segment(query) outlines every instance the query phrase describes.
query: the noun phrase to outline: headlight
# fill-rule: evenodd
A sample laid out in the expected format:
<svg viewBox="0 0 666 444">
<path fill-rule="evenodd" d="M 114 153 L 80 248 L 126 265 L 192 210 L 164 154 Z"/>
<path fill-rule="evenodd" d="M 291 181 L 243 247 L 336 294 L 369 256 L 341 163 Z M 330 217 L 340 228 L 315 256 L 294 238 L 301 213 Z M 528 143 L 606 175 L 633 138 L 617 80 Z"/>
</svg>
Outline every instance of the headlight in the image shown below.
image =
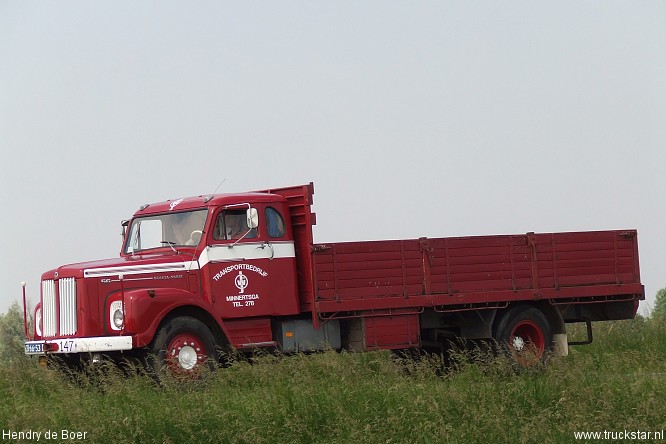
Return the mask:
<svg viewBox="0 0 666 444">
<path fill-rule="evenodd" d="M 113 314 L 113 325 L 118 329 L 122 328 L 123 324 L 123 316 L 122 309 L 117 309 Z"/>
<path fill-rule="evenodd" d="M 123 307 L 122 301 L 115 301 L 110 304 L 109 311 L 109 322 L 112 330 L 121 330 L 124 324 Z"/>
</svg>

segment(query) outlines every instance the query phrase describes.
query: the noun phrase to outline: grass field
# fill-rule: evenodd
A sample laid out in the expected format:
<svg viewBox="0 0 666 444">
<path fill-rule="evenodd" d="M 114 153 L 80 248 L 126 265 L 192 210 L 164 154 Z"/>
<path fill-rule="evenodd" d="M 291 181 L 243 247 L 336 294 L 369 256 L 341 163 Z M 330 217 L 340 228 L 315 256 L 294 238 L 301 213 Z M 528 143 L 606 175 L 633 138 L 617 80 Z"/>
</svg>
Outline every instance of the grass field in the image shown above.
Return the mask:
<svg viewBox="0 0 666 444">
<path fill-rule="evenodd" d="M 63 437 L 46 441 L 45 432 L 86 432 L 85 439 L 63 442 L 124 442 L 299 443 L 323 442 L 340 443 L 487 443 L 575 442 L 574 432 L 597 431 L 660 431 L 666 428 L 666 324 L 642 319 L 595 324 L 595 344 L 571 349 L 567 358 L 553 358 L 549 365 L 516 373 L 504 359 L 485 356 L 455 356 L 453 365 L 444 367 L 440 356 L 425 356 L 415 360 L 401 360 L 386 352 L 358 354 L 328 352 L 323 354 L 257 358 L 255 363 L 239 362 L 218 371 L 201 387 L 184 387 L 174 382 L 159 388 L 146 377 L 91 371 L 81 375 L 75 384 L 56 372 L 39 368 L 34 360 L 27 359 L 0 366 L 0 421 L 3 431 L 42 433 L 39 442 L 61 442 Z M 11 435 L 4 434 L 3 442 L 12 441 Z"/>
</svg>

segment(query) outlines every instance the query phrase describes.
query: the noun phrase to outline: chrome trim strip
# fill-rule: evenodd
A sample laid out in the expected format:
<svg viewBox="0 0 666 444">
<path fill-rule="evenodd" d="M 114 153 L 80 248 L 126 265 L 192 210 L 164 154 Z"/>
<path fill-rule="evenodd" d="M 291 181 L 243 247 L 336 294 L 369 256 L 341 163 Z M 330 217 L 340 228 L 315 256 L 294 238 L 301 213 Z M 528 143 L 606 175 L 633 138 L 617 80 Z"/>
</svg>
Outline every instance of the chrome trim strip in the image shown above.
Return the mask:
<svg viewBox="0 0 666 444">
<path fill-rule="evenodd" d="M 129 266 L 110 267 L 86 269 L 84 271 L 84 277 L 88 278 L 123 275 L 129 275 L 164 272 L 175 271 L 187 271 L 200 268 L 197 261 L 187 261 L 185 262 L 180 262 L 161 264 L 152 264 Z"/>
</svg>

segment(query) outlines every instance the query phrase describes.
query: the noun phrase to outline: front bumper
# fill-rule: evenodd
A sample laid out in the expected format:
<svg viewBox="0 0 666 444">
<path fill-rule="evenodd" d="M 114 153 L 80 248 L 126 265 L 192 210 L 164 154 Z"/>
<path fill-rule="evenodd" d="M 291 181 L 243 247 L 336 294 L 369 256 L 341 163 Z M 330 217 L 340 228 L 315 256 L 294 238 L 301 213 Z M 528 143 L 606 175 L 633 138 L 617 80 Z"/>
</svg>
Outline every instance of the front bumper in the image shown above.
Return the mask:
<svg viewBox="0 0 666 444">
<path fill-rule="evenodd" d="M 25 355 L 41 355 L 54 354 L 77 353 L 107 352 L 128 350 L 132 349 L 132 336 L 112 336 L 110 337 L 94 337 L 53 339 L 34 341 L 29 341 L 25 343 Z"/>
</svg>

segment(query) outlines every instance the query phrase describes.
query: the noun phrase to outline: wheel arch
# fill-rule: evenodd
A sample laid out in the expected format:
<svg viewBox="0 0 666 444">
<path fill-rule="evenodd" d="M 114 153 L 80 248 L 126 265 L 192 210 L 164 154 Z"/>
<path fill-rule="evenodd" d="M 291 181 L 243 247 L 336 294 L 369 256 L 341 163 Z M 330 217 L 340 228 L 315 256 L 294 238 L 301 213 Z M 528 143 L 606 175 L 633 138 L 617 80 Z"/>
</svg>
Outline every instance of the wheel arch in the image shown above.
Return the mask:
<svg viewBox="0 0 666 444">
<path fill-rule="evenodd" d="M 183 305 L 174 308 L 164 315 L 157 327 L 150 342 L 151 345 L 157 336 L 162 327 L 172 320 L 181 317 L 190 317 L 201 321 L 212 333 L 217 345 L 223 347 L 227 347 L 230 343 L 222 325 L 207 311 L 200 307 L 193 305 Z"/>
<path fill-rule="evenodd" d="M 210 329 L 217 343 L 223 346 L 228 343 L 226 331 L 222 322 L 211 313 L 213 307 L 190 293 L 171 289 L 159 289 L 151 293 L 143 290 L 127 291 L 124 296 L 126 321 L 126 331 L 134 336 L 134 347 L 144 347 L 152 344 L 160 330 L 168 321 L 181 316 L 188 316 L 199 320 Z"/>
<path fill-rule="evenodd" d="M 530 307 L 538 309 L 546 318 L 551 329 L 552 334 L 562 334 L 566 333 L 566 329 L 564 320 L 560 312 L 557 307 L 543 300 L 541 301 L 522 301 L 511 303 L 507 307 L 497 310 L 493 320 L 492 330 L 494 336 L 498 325 L 502 320 L 506 313 L 512 310 L 516 310 L 516 307 L 522 306 L 526 308 Z"/>
</svg>

